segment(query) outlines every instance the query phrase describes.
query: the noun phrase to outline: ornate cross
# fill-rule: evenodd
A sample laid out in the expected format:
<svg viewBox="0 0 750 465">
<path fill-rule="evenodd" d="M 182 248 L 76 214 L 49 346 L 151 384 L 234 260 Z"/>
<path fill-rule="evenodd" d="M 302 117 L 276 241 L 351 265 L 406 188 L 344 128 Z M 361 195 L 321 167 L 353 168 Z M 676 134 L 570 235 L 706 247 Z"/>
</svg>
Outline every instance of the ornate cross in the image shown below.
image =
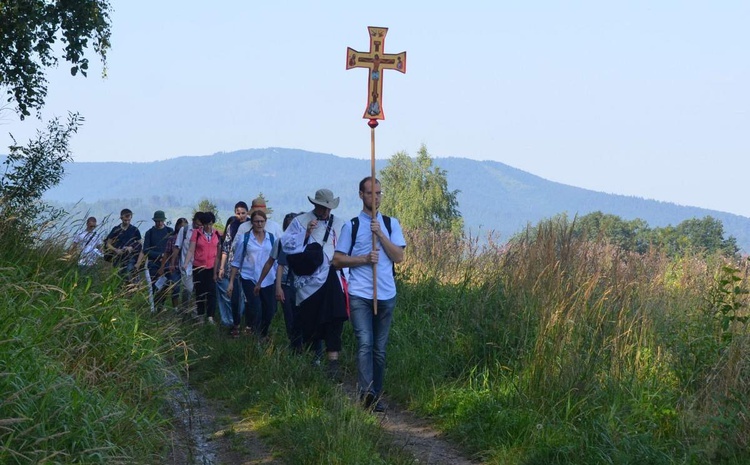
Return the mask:
<svg viewBox="0 0 750 465">
<path fill-rule="evenodd" d="M 370 38 L 370 52 L 358 52 L 348 46 L 347 51 L 347 62 L 346 69 L 359 68 L 369 68 L 367 106 L 363 118 L 373 120 L 385 120 L 382 104 L 382 98 L 383 78 L 382 69 L 394 69 L 403 73 L 406 73 L 406 51 L 398 54 L 385 54 L 384 49 L 384 43 L 388 28 L 380 27 L 368 27 Z"/>
</svg>

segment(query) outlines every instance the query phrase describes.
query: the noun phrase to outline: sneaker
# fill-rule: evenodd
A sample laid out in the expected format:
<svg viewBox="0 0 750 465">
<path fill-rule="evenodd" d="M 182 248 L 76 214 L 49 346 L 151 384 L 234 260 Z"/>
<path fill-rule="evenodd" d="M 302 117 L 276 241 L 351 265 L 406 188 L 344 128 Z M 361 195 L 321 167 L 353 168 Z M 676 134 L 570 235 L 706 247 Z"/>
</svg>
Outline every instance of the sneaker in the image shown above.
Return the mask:
<svg viewBox="0 0 750 465">
<path fill-rule="evenodd" d="M 215 322 L 213 317 L 208 317 L 207 322 L 208 324 L 215 325 Z"/>
<path fill-rule="evenodd" d="M 252 328 L 248 326 L 246 326 L 244 330 L 244 335 L 247 336 L 251 336 L 253 333 Z"/>
<path fill-rule="evenodd" d="M 239 328 L 235 327 L 232 327 L 229 333 L 230 337 L 235 338 L 239 338 L 240 334 Z"/>
</svg>

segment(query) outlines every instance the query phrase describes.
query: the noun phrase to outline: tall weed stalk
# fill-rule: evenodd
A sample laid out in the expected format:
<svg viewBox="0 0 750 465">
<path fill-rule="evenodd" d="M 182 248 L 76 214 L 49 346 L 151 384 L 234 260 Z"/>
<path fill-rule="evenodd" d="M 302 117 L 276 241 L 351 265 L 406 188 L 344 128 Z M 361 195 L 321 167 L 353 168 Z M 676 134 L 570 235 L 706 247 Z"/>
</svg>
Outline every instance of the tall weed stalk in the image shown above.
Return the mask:
<svg viewBox="0 0 750 465">
<path fill-rule="evenodd" d="M 541 223 L 503 248 L 490 241 L 480 248 L 476 241 L 422 234 L 409 237 L 407 259 L 400 270 L 399 325 L 394 325 L 388 372 L 400 381 L 388 387 L 395 395 L 442 420 L 445 429 L 479 456 L 494 463 L 741 463 L 747 459 L 747 334 L 745 322 L 747 275 L 744 263 L 729 277 L 725 276 L 728 258 L 687 256 L 672 260 L 654 251 L 644 254 L 627 253 L 606 242 L 584 240 L 573 234 L 574 222 L 561 218 Z"/>
</svg>

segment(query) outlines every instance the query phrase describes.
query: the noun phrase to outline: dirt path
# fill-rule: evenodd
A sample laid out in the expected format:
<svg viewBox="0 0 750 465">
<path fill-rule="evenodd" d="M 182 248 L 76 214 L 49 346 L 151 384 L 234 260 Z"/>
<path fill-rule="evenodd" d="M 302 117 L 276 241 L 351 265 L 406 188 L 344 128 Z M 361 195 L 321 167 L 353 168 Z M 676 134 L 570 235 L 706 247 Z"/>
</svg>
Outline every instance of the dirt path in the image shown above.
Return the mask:
<svg viewBox="0 0 750 465">
<path fill-rule="evenodd" d="M 170 402 L 175 420 L 172 436 L 172 445 L 167 464 L 178 465 L 252 465 L 258 464 L 280 465 L 284 463 L 275 458 L 270 448 L 262 441 L 250 422 L 232 413 L 228 409 L 216 402 L 206 398 L 180 380 L 171 380 L 176 383 L 174 396 Z"/>
<path fill-rule="evenodd" d="M 207 399 L 175 377 L 175 395 L 170 403 L 177 421 L 172 436 L 172 447 L 167 464 L 177 465 L 284 464 L 283 460 L 279 459 L 255 431 L 251 422 L 232 413 L 217 402 Z M 378 415 L 381 426 L 392 442 L 393 446 L 405 450 L 415 458 L 415 463 L 435 465 L 471 465 L 479 463 L 466 458 L 425 420 L 391 403 L 387 412 Z M 355 390 L 353 385 L 344 385 L 344 391 L 354 399 Z"/>
<path fill-rule="evenodd" d="M 388 410 L 385 414 L 381 414 L 381 427 L 389 433 L 394 446 L 400 447 L 409 452 L 419 464 L 442 465 L 467 465 L 481 463 L 472 461 L 466 458 L 437 431 L 432 428 L 428 422 L 417 417 L 412 413 L 390 405 Z"/>
</svg>

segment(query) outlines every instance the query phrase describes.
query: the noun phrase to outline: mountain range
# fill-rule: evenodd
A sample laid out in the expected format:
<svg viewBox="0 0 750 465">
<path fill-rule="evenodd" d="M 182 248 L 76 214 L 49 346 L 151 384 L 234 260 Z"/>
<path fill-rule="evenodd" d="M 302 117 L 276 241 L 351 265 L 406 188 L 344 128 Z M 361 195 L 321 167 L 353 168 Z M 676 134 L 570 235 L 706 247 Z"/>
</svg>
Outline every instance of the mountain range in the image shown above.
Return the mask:
<svg viewBox="0 0 750 465">
<path fill-rule="evenodd" d="M 310 210 L 311 206 L 307 198 L 323 187 L 331 189 L 342 201 L 334 213 L 348 219 L 356 215 L 361 205 L 358 196 L 358 181 L 370 173 L 370 161 L 288 148 L 263 148 L 220 153 L 204 156 L 185 156 L 161 161 L 138 163 L 112 162 L 76 162 L 66 166 L 66 176 L 60 184 L 46 193 L 45 199 L 79 215 L 92 214 L 115 222 L 121 208 L 134 210 L 134 220 L 144 228 L 150 226 L 152 211 L 164 209 L 172 222 L 180 216 L 188 217 L 202 199 L 208 199 L 218 207 L 222 221 L 231 214 L 236 201 L 243 200 L 249 203 L 262 192 L 273 212 L 272 217 L 280 222 L 286 212 Z M 449 190 L 459 190 L 457 200 L 468 232 L 481 238 L 492 231 L 499 240 L 506 240 L 530 224 L 564 213 L 571 217 L 597 211 L 616 215 L 627 220 L 642 218 L 652 227 L 676 225 L 687 219 L 711 216 L 723 222 L 725 235 L 734 236 L 743 251 L 750 251 L 750 218 L 728 213 L 636 197 L 603 193 L 553 182 L 499 162 L 450 157 L 433 159 L 435 165 L 446 171 Z M 378 171 L 387 165 L 387 160 L 378 160 L 375 165 Z"/>
</svg>

